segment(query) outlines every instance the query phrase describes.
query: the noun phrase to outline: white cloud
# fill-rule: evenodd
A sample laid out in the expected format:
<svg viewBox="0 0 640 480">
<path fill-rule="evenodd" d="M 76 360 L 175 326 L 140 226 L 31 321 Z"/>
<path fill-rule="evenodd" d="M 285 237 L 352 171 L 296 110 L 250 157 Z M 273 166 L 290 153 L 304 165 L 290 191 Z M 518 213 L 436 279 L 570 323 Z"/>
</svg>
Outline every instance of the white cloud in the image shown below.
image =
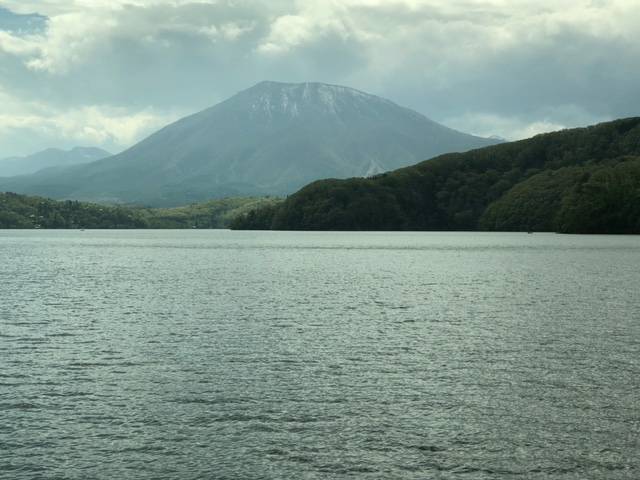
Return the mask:
<svg viewBox="0 0 640 480">
<path fill-rule="evenodd" d="M 499 136 L 508 140 L 520 140 L 540 134 L 569 128 L 585 126 L 610 119 L 594 117 L 582 109 L 574 105 L 564 105 L 549 109 L 541 110 L 534 115 L 535 120 L 523 115 L 502 115 L 484 112 L 468 112 L 462 115 L 445 119 L 445 123 L 450 127 L 476 135 L 486 137 Z"/>
<path fill-rule="evenodd" d="M 450 127 L 476 135 L 485 137 L 498 136 L 507 140 L 518 140 L 531 137 L 538 134 L 561 130 L 568 126 L 546 119 L 530 122 L 524 119 L 515 117 L 505 117 L 489 113 L 473 113 L 454 118 L 446 119 L 446 124 Z"/>
<path fill-rule="evenodd" d="M 0 114 L 0 145 L 19 136 L 29 140 L 23 142 L 27 145 L 42 139 L 51 142 L 48 146 L 71 146 L 84 145 L 99 146 L 112 150 L 121 150 L 140 140 L 145 136 L 180 117 L 183 113 L 161 113 L 150 109 L 132 112 L 125 109 L 106 106 L 92 105 L 66 110 L 56 110 L 45 105 L 32 102 L 17 102 L 0 90 L 0 101 L 5 106 Z M 18 153 L 23 154 L 33 153 L 37 148 L 20 151 L 0 151 L 0 158 Z"/>
<path fill-rule="evenodd" d="M 258 48 L 259 51 L 267 53 L 284 53 L 308 40 L 313 37 L 314 20 L 297 15 L 285 15 L 276 19 L 271 26 L 271 31 L 269 37 Z"/>
<path fill-rule="evenodd" d="M 39 50 L 39 42 L 44 41 L 44 37 L 34 36 L 17 36 L 5 31 L 0 30 L 0 52 L 4 52 L 8 54 L 22 57 L 34 55 L 38 54 Z"/>
<path fill-rule="evenodd" d="M 51 18 L 47 37 L 45 41 L 38 41 L 39 37 L 34 37 L 38 54 L 26 60 L 27 66 L 35 70 L 42 70 L 51 73 L 65 73 L 74 65 L 80 64 L 88 58 L 94 51 L 101 38 L 117 27 L 117 21 L 106 14 L 102 15 L 82 13 L 67 13 Z"/>
</svg>

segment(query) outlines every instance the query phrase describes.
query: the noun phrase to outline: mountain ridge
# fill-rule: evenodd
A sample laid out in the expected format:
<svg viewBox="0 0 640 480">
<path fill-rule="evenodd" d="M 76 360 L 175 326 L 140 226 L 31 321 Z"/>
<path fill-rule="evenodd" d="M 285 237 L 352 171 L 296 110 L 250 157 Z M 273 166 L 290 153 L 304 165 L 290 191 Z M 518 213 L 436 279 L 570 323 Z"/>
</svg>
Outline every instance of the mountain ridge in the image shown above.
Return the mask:
<svg viewBox="0 0 640 480">
<path fill-rule="evenodd" d="M 251 195 L 285 195 L 316 179 L 329 177 L 340 178 L 371 175 L 411 164 L 449 151 L 462 151 L 493 144 L 498 141 L 468 135 L 440 125 L 421 114 L 379 97 L 347 87 L 314 82 L 296 84 L 264 81 L 217 104 L 164 127 L 123 152 L 108 159 L 50 175 L 44 174 L 15 182 L 0 182 L 0 190 L 90 201 L 171 206 L 228 196 Z"/>
<path fill-rule="evenodd" d="M 44 169 L 62 167 L 87 163 L 109 157 L 111 153 L 96 147 L 74 147 L 68 150 L 54 148 L 50 148 L 25 156 L 14 156 L 0 159 L 0 177 L 10 177 L 14 176 L 32 174 Z"/>
</svg>

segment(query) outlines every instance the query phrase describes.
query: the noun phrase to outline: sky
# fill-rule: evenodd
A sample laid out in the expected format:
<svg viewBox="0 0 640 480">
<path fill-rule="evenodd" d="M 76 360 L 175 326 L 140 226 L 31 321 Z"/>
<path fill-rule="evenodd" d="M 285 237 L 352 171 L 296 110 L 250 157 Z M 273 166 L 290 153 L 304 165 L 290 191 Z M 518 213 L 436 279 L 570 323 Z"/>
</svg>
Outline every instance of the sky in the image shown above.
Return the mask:
<svg viewBox="0 0 640 480">
<path fill-rule="evenodd" d="M 393 100 L 447 126 L 478 135 L 518 139 L 549 131 L 640 114 L 640 0 L 80 0 L 0 0 L 0 6 L 16 14 L 38 13 L 49 18 L 41 22 L 35 17 L 17 17 L 0 9 L 0 157 L 29 154 L 48 147 L 97 146 L 118 153 L 173 120 L 209 107 L 263 80 L 290 82 L 316 81 L 349 86 Z"/>
</svg>

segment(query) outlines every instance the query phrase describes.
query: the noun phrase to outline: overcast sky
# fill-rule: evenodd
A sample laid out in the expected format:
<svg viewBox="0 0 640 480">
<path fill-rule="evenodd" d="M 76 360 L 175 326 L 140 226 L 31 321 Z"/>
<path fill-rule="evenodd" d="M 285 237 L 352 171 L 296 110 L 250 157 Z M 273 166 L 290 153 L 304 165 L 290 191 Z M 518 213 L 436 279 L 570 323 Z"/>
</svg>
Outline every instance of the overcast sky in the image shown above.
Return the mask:
<svg viewBox="0 0 640 480">
<path fill-rule="evenodd" d="M 18 30 L 6 14 L 0 14 L 0 157 L 30 153 L 46 147 L 99 146 L 118 152 L 170 121 L 212 105 L 264 79 L 289 82 L 318 81 L 346 85 L 385 97 L 454 128 L 479 135 L 497 135 L 513 140 L 544 131 L 589 124 L 613 118 L 640 115 L 640 0 L 627 0 L 199 0 L 0 0 L 0 6 L 22 14 L 37 12 L 50 18 L 44 29 L 22 17 L 26 25 Z"/>
</svg>

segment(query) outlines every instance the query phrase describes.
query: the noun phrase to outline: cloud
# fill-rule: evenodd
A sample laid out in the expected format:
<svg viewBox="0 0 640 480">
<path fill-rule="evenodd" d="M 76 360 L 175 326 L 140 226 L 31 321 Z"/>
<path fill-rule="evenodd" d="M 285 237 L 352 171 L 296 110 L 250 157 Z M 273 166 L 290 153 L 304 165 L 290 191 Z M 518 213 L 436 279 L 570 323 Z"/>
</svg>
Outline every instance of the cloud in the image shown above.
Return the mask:
<svg viewBox="0 0 640 480">
<path fill-rule="evenodd" d="M 0 30 L 0 52 L 21 57 L 26 57 L 38 54 L 39 50 L 38 41 L 43 37 L 31 36 L 22 36 L 5 31 Z"/>
<path fill-rule="evenodd" d="M 640 43 L 636 40 L 640 14 L 640 4 L 633 0 L 411 0 L 137 0 L 5 0 L 2 4 L 22 14 L 37 11 L 51 17 L 45 33 L 23 36 L 0 30 L 0 88 L 23 108 L 23 117 L 29 117 L 29 105 L 36 101 L 56 112 L 72 112 L 73 118 L 89 119 L 92 115 L 79 113 L 95 107 L 110 117 L 143 115 L 149 111 L 161 118 L 170 118 L 175 111 L 196 112 L 262 80 L 299 81 L 315 80 L 347 85 L 382 95 L 457 128 L 512 138 L 548 129 L 640 113 Z M 94 138 L 116 138 L 108 123 L 93 122 L 107 133 Z M 69 135 L 57 121 L 60 129 L 60 135 Z"/>
<path fill-rule="evenodd" d="M 611 118 L 596 117 L 574 105 L 564 105 L 552 108 L 542 109 L 536 113 L 533 120 L 525 115 L 503 115 L 487 112 L 473 112 L 445 119 L 446 124 L 459 130 L 486 137 L 494 135 L 498 132 L 500 137 L 509 140 L 518 140 L 528 138 L 543 133 L 561 130 L 568 128 L 587 126 L 602 121 L 611 120 Z"/>
<path fill-rule="evenodd" d="M 108 106 L 92 105 L 72 109 L 58 110 L 36 102 L 17 102 L 0 90 L 0 102 L 4 107 L 0 115 L 0 145 L 6 142 L 14 142 L 19 145 L 29 146 L 25 152 L 32 152 L 38 149 L 33 147 L 34 142 L 41 141 L 43 145 L 53 145 L 68 147 L 80 145 L 100 145 L 112 151 L 122 150 L 136 141 L 180 117 L 183 113 L 168 114 L 155 112 L 151 109 L 134 112 Z M 11 156 L 14 152 L 0 150 L 0 157 Z"/>
</svg>

